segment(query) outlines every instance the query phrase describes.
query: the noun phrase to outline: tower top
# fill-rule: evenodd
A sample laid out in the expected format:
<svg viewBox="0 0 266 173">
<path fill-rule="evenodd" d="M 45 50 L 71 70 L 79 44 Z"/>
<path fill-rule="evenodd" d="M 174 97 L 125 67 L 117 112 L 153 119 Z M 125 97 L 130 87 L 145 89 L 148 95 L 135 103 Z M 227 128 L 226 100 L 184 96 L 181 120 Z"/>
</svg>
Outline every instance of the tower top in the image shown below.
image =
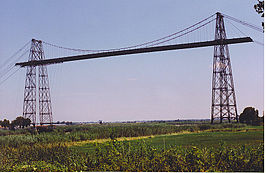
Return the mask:
<svg viewBox="0 0 266 173">
<path fill-rule="evenodd" d="M 33 38 L 32 41 L 33 42 L 43 43 L 42 42 L 41 40 L 37 40 Z"/>
<path fill-rule="evenodd" d="M 218 16 L 222 16 L 223 18 L 223 16 L 220 12 L 216 12 L 217 17 Z"/>
</svg>

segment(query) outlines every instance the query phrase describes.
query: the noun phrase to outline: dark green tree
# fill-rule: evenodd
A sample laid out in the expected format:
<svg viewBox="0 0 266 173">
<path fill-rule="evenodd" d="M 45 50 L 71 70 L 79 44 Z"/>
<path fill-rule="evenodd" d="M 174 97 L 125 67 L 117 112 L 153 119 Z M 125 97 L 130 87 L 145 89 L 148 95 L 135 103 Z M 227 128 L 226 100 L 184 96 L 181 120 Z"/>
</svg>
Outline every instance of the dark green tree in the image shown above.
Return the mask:
<svg viewBox="0 0 266 173">
<path fill-rule="evenodd" d="M 10 123 L 9 128 L 11 130 L 15 130 L 15 127 L 18 125 L 15 123 L 18 123 L 14 120 Z"/>
<path fill-rule="evenodd" d="M 250 107 L 246 107 L 242 113 L 240 114 L 239 119 L 240 123 L 245 123 L 251 125 L 258 125 L 260 120 L 259 116 L 258 115 L 258 110 L 254 109 L 256 108 Z"/>
<path fill-rule="evenodd" d="M 20 116 L 18 117 L 13 121 L 12 122 L 14 125 L 19 127 L 20 128 L 24 127 L 23 126 L 23 122 L 24 118 Z"/>
<path fill-rule="evenodd" d="M 1 124 L 2 127 L 6 128 L 10 126 L 10 121 L 6 119 L 4 119 Z"/>
<path fill-rule="evenodd" d="M 24 118 L 24 123 L 23 123 L 25 127 L 26 127 L 30 126 L 31 122 L 32 121 L 28 118 L 26 118 L 25 120 Z"/>
<path fill-rule="evenodd" d="M 18 126 L 19 128 L 23 128 L 29 126 L 31 122 L 32 121 L 28 118 L 25 118 L 21 116 L 18 117 L 14 120 L 13 120 L 11 124 L 15 127 Z"/>
<path fill-rule="evenodd" d="M 258 3 L 254 5 L 254 7 L 257 13 L 260 14 L 262 15 L 260 16 L 264 18 L 264 0 L 258 0 Z M 262 22 L 262 26 L 264 29 L 264 22 Z"/>
</svg>

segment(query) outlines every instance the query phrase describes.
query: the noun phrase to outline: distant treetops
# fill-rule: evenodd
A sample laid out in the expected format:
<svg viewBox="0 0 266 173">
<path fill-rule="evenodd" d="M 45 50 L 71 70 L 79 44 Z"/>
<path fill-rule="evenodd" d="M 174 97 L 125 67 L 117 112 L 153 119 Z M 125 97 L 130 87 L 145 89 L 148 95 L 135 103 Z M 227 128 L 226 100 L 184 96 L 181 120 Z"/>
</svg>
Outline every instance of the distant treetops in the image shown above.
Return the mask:
<svg viewBox="0 0 266 173">
<path fill-rule="evenodd" d="M 18 116 L 16 119 L 10 122 L 9 120 L 5 119 L 2 121 L 0 119 L 0 126 L 4 128 L 14 129 L 17 128 L 24 128 L 30 126 L 31 122 L 32 121 L 28 118 L 25 118 L 21 116 Z"/>
</svg>

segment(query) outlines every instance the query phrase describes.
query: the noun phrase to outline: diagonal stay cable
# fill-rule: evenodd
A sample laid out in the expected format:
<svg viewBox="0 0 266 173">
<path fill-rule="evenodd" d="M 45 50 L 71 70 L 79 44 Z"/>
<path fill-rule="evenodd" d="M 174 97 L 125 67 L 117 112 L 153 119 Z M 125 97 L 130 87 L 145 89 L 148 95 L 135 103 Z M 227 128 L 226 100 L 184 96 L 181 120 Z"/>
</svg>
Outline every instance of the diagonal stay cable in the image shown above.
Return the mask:
<svg viewBox="0 0 266 173">
<path fill-rule="evenodd" d="M 0 86 L 11 77 L 21 68 L 17 68 L 17 70 L 16 70 L 12 73 L 6 78 L 0 82 Z M 14 65 L 14 67 L 15 67 L 15 66 Z M 12 67 L 12 69 L 13 69 L 13 68 Z"/>
<path fill-rule="evenodd" d="M 4 68 L 0 69 L 0 79 L 4 77 L 8 72 L 9 74 L 9 71 L 11 71 L 15 63 L 25 55 L 29 50 L 28 48 L 27 50 L 26 50 L 19 56 L 17 57 L 19 58 L 14 59 L 9 65 Z"/>
<path fill-rule="evenodd" d="M 8 61 L 12 61 L 12 57 L 13 58 L 20 52 L 25 49 L 25 48 L 30 42 L 29 40 L 24 46 L 17 51 L 10 57 L 4 62 L 0 65 L 3 67 L 5 66 L 10 62 Z"/>
<path fill-rule="evenodd" d="M 0 79 L 4 77 L 9 71 L 11 71 L 15 63 L 25 55 L 29 50 L 28 48 L 27 50 L 25 50 L 22 54 L 12 61 L 12 63 L 10 63 L 7 67 L 0 69 Z"/>
<path fill-rule="evenodd" d="M 260 29 L 262 28 L 249 23 L 235 18 L 225 14 L 222 14 L 224 17 L 239 23 L 255 30 L 262 33 L 264 32 L 263 29 Z"/>
<path fill-rule="evenodd" d="M 253 39 L 254 43 L 255 43 L 259 45 L 264 46 L 264 43 L 254 40 Z"/>
<path fill-rule="evenodd" d="M 248 35 L 246 34 L 242 31 L 236 26 L 228 20 L 226 21 L 229 23 L 234 27 L 241 33 L 246 36 Z M 261 42 L 253 39 L 253 42 L 262 46 L 264 46 L 264 43 Z"/>
</svg>

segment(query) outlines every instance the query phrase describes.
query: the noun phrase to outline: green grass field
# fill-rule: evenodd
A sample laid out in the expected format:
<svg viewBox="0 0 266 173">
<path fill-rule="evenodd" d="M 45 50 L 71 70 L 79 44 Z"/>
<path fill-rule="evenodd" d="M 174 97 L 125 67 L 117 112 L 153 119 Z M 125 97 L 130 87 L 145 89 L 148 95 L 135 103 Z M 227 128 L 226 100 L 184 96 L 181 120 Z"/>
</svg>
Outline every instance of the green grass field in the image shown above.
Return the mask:
<svg viewBox="0 0 266 173">
<path fill-rule="evenodd" d="M 263 143 L 263 131 L 256 131 L 252 132 L 203 132 L 187 134 L 175 135 L 167 136 L 169 135 L 156 136 L 158 137 L 147 139 L 143 139 L 145 140 L 153 145 L 157 147 L 167 146 L 171 146 L 175 145 L 180 146 L 216 146 L 224 143 L 228 145 L 236 145 L 260 143 Z"/>
<path fill-rule="evenodd" d="M 167 149 L 173 146 L 184 146 L 182 147 L 195 146 L 205 147 L 212 146 L 218 146 L 222 144 L 229 145 L 246 145 L 259 144 L 264 142 L 264 135 L 263 126 L 259 126 L 252 128 L 254 127 L 245 128 L 249 130 L 238 131 L 234 132 L 227 131 L 215 132 L 195 132 L 187 133 L 173 134 L 159 135 L 143 139 L 127 141 L 127 138 L 124 138 L 124 140 L 131 143 L 135 143 L 141 140 L 157 148 L 163 148 Z M 80 146 L 73 146 L 72 148 L 85 152 L 89 151 L 93 151 L 95 145 L 92 143 L 88 143 Z"/>
</svg>

